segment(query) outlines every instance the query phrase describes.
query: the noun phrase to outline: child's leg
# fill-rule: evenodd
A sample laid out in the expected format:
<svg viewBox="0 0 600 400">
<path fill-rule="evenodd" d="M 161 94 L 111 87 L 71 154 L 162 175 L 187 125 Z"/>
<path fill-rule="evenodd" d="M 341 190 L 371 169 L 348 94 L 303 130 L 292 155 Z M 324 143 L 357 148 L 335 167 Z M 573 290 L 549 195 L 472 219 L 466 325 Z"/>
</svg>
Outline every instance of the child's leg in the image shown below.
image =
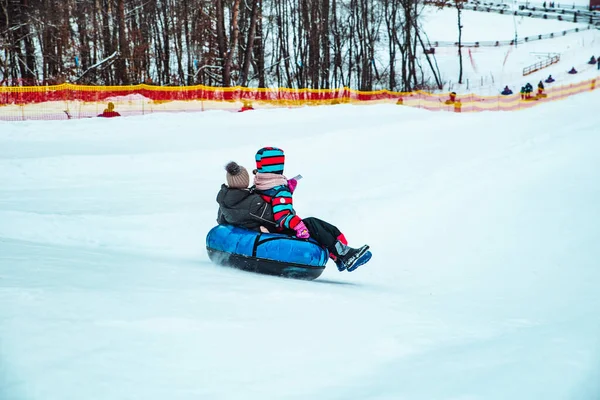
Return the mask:
<svg viewBox="0 0 600 400">
<path fill-rule="evenodd" d="M 316 218 L 310 217 L 303 220 L 312 237 L 320 244 L 328 249 L 330 253 L 330 257 L 334 260 L 339 271 L 347 270 L 352 271 L 367 262 L 371 257 L 371 253 L 368 252 L 369 246 L 365 245 L 357 249 L 347 246 L 347 242 L 345 236 L 340 232 L 338 228 L 331 224 Z"/>
<path fill-rule="evenodd" d="M 329 256 L 336 264 L 339 271 L 343 271 L 347 268 L 336 255 L 336 243 L 340 242 L 344 245 L 348 244 L 347 240 L 337 227 L 325 221 L 312 217 L 303 219 L 303 220 L 311 235 L 318 243 L 327 248 L 329 252 Z"/>
<path fill-rule="evenodd" d="M 337 227 L 325 221 L 312 217 L 302 218 L 312 238 L 329 250 L 332 256 L 335 250 L 335 244 L 338 240 L 344 244 L 347 244 L 347 240 Z"/>
</svg>

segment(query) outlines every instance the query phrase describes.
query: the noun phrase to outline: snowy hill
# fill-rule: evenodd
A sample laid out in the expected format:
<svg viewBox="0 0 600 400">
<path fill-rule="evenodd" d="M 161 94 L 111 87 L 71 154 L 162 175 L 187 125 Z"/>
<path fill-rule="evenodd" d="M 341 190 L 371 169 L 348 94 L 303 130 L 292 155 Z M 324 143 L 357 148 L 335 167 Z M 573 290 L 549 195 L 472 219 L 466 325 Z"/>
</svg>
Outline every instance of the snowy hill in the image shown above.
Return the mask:
<svg viewBox="0 0 600 400">
<path fill-rule="evenodd" d="M 459 93 L 475 93 L 487 95 L 498 95 L 506 84 L 516 93 L 528 82 L 534 85 L 551 75 L 557 80 L 555 85 L 573 84 L 600 76 L 596 65 L 587 65 L 591 56 L 600 57 L 600 29 L 587 29 L 590 25 L 556 20 L 543 20 L 525 17 L 515 17 L 508 15 L 491 14 L 464 10 L 463 15 L 463 42 L 504 41 L 529 37 L 532 41 L 514 46 L 488 46 L 463 48 L 464 81 L 462 85 L 457 84 L 459 67 L 456 46 L 435 48 L 436 60 L 442 75 L 445 91 L 455 91 Z M 456 10 L 427 7 L 424 14 L 424 28 L 428 35 L 430 42 L 443 41 L 457 42 L 458 38 L 458 30 L 456 20 Z M 523 76 L 523 69 L 555 54 L 560 55 L 560 62 L 530 75 Z M 553 32 L 556 36 L 552 39 L 534 40 L 538 35 L 547 35 Z M 579 72 L 576 76 L 567 74 L 571 67 L 575 67 Z M 580 28 L 580 32 L 563 35 L 562 32 Z"/>
<path fill-rule="evenodd" d="M 596 111 L 600 93 L 593 92 L 516 113 L 432 114 L 426 111 L 394 106 L 341 106 L 232 113 L 167 114 L 106 120 L 0 123 L 0 398 L 9 400 L 128 399 L 595 399 L 600 397 L 599 258 L 600 141 Z M 262 276 L 211 265 L 204 249 L 205 234 L 216 222 L 216 193 L 225 176 L 223 165 L 232 159 L 252 169 L 254 152 L 264 145 L 278 145 L 287 152 L 286 174 L 303 173 L 294 199 L 299 216 L 318 216 L 339 225 L 352 244 L 370 243 L 375 255 L 369 264 L 352 273 L 339 273 L 331 263 L 318 281 L 306 282 Z"/>
</svg>

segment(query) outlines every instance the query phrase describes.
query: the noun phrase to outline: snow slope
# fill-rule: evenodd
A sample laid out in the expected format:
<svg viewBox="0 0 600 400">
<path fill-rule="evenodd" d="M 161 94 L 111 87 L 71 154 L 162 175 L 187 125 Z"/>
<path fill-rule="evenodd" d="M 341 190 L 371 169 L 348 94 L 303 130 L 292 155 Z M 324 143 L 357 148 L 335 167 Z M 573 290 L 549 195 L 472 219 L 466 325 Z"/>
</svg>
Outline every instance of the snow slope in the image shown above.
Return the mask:
<svg viewBox="0 0 600 400">
<path fill-rule="evenodd" d="M 514 17 L 508 13 L 506 15 L 477 11 L 463 10 L 461 19 L 462 29 L 462 42 L 506 41 L 514 39 L 516 30 L 519 38 L 531 37 L 543 34 L 556 33 L 577 28 L 587 28 L 589 24 L 549 19 L 545 20 L 519 16 Z M 421 15 L 421 23 L 431 42 L 438 41 L 458 42 L 457 10 L 453 8 L 440 9 L 432 6 L 426 6 Z"/>
<path fill-rule="evenodd" d="M 600 296 L 598 292 L 600 164 L 596 110 L 600 93 L 594 92 L 515 113 L 437 114 L 398 106 L 342 106 L 230 113 L 167 114 L 106 120 L 0 123 L 0 398 L 9 400 L 182 399 L 595 399 L 600 397 Z M 255 275 L 210 264 L 203 242 L 216 217 L 215 195 L 224 179 L 224 164 L 233 159 L 252 169 L 255 150 L 266 145 L 277 145 L 287 151 L 286 173 L 304 175 L 294 199 L 299 216 L 315 215 L 337 224 L 355 246 L 368 241 L 375 255 L 369 264 L 352 273 L 339 273 L 331 263 L 318 281 L 306 282 Z"/>
<path fill-rule="evenodd" d="M 463 84 L 458 84 L 459 64 L 456 47 L 437 47 L 435 57 L 440 70 L 445 91 L 455 91 L 459 93 L 476 93 L 486 95 L 498 95 L 507 84 L 516 94 L 528 81 L 535 87 L 539 81 L 547 78 L 551 74 L 557 81 L 552 85 L 567 85 L 598 77 L 600 73 L 596 65 L 587 65 L 591 56 L 600 56 L 600 29 L 587 30 L 562 36 L 561 32 L 577 28 L 583 29 L 589 25 L 563 21 L 538 19 L 464 10 L 462 14 L 463 42 L 490 41 L 504 41 L 514 39 L 516 31 L 520 39 L 553 33 L 558 33 L 557 37 L 510 46 L 467 48 L 463 48 Z M 423 14 L 423 27 L 431 42 L 440 41 L 458 42 L 458 30 L 456 20 L 456 10 L 450 9 L 439 10 L 434 7 L 426 7 Z M 548 58 L 550 54 L 560 54 L 560 62 L 529 75 L 523 77 L 523 69 Z M 574 66 L 580 73 L 571 76 L 567 73 Z"/>
</svg>

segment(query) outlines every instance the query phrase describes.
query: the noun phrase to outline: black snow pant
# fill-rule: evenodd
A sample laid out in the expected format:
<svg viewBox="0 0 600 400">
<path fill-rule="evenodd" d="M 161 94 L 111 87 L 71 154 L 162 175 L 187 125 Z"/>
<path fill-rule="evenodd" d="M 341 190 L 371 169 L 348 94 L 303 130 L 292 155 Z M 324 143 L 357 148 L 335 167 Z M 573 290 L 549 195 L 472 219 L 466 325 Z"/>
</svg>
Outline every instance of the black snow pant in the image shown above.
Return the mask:
<svg viewBox="0 0 600 400">
<path fill-rule="evenodd" d="M 312 217 L 302 219 L 308 230 L 312 239 L 318 242 L 322 246 L 326 248 L 329 252 L 335 255 L 337 253 L 335 249 L 335 243 L 339 240 L 346 243 L 346 240 L 343 235 L 337 227 L 325 221 Z"/>
</svg>

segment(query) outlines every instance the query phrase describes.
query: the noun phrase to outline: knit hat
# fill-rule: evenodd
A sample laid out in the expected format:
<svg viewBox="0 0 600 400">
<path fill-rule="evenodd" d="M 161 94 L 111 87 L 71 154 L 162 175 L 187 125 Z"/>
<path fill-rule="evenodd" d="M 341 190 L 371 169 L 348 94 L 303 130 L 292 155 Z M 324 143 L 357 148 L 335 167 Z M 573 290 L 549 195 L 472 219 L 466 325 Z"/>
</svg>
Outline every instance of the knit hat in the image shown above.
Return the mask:
<svg viewBox="0 0 600 400">
<path fill-rule="evenodd" d="M 230 188 L 239 189 L 244 189 L 248 188 L 249 184 L 249 175 L 247 171 L 244 167 L 239 165 L 235 162 L 231 161 L 225 167 L 227 172 L 226 176 L 227 184 Z"/>
<path fill-rule="evenodd" d="M 268 173 L 283 174 L 285 158 L 283 150 L 275 147 L 264 147 L 257 152 L 255 157 L 257 169 L 257 173 Z"/>
</svg>

